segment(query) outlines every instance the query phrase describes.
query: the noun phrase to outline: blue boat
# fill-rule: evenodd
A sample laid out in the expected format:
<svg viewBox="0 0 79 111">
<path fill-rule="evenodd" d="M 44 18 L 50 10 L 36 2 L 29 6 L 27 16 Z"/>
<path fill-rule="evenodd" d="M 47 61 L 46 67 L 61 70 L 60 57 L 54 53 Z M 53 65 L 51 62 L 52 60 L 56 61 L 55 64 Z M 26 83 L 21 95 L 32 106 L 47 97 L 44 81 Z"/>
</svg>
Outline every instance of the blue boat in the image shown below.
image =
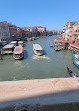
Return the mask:
<svg viewBox="0 0 79 111">
<path fill-rule="evenodd" d="M 79 68 L 79 62 L 78 64 L 76 60 L 76 62 L 74 61 L 73 61 L 75 65 Z"/>
<path fill-rule="evenodd" d="M 67 69 L 70 75 L 74 78 L 79 78 L 79 76 L 75 73 L 70 70 L 68 66 Z"/>
<path fill-rule="evenodd" d="M 74 47 L 72 50 L 72 57 L 74 65 L 76 65 L 79 69 L 79 54 L 75 54 Z"/>
</svg>

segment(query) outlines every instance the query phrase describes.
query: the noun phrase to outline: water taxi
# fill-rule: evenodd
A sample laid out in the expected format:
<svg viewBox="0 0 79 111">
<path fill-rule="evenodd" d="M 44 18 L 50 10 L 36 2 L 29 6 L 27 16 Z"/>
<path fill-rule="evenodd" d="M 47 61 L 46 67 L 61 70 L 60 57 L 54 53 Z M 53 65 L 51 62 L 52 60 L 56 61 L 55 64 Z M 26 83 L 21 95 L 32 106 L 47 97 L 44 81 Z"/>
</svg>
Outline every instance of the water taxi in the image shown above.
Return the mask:
<svg viewBox="0 0 79 111">
<path fill-rule="evenodd" d="M 23 41 L 18 41 L 18 46 L 23 46 Z"/>
<path fill-rule="evenodd" d="M 13 58 L 17 60 L 24 58 L 23 57 L 23 47 L 21 46 L 16 46 L 13 53 Z"/>
<path fill-rule="evenodd" d="M 42 47 L 38 44 L 33 44 L 33 50 L 35 54 L 40 56 L 43 55 L 43 51 Z"/>
<path fill-rule="evenodd" d="M 9 44 L 5 45 L 2 49 L 2 54 L 12 54 L 14 50 L 14 45 L 12 44 Z"/>
</svg>

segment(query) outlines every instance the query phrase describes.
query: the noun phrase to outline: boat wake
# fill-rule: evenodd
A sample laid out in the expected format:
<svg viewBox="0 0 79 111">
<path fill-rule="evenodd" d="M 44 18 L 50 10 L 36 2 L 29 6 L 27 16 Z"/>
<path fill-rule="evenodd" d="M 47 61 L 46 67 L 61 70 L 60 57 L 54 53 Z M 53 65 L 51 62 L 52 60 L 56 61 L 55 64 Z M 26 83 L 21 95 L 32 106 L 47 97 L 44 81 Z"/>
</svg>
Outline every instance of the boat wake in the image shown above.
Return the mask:
<svg viewBox="0 0 79 111">
<path fill-rule="evenodd" d="M 41 59 L 45 59 L 49 60 L 50 58 L 44 55 L 42 56 L 35 55 L 31 58 L 33 59 L 37 59 L 37 60 Z"/>
</svg>

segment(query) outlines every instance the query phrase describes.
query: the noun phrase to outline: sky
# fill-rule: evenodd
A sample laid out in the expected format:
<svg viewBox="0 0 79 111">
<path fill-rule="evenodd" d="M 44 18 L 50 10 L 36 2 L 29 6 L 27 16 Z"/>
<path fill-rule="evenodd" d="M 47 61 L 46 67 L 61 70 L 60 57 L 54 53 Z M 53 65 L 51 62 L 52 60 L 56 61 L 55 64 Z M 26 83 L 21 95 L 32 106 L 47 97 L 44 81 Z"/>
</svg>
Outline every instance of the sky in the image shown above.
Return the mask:
<svg viewBox="0 0 79 111">
<path fill-rule="evenodd" d="M 14 24 L 19 27 L 32 26 L 43 26 L 47 28 L 47 30 L 61 30 L 63 29 L 63 25 L 68 21 L 74 21 L 72 20 L 76 21 L 79 20 L 79 0 L 0 0 L 0 21 L 6 21 L 11 23 Z"/>
</svg>

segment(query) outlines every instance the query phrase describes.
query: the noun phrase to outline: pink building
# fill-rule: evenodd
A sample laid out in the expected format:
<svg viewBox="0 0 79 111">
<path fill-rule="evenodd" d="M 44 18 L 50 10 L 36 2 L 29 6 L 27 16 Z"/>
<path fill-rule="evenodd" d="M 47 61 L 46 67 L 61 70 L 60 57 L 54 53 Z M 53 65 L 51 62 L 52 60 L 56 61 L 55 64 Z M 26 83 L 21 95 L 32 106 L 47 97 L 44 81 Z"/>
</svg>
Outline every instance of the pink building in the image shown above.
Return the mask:
<svg viewBox="0 0 79 111">
<path fill-rule="evenodd" d="M 79 40 L 79 22 L 78 22 L 74 24 L 73 29 L 73 39 L 75 40 Z"/>
</svg>

